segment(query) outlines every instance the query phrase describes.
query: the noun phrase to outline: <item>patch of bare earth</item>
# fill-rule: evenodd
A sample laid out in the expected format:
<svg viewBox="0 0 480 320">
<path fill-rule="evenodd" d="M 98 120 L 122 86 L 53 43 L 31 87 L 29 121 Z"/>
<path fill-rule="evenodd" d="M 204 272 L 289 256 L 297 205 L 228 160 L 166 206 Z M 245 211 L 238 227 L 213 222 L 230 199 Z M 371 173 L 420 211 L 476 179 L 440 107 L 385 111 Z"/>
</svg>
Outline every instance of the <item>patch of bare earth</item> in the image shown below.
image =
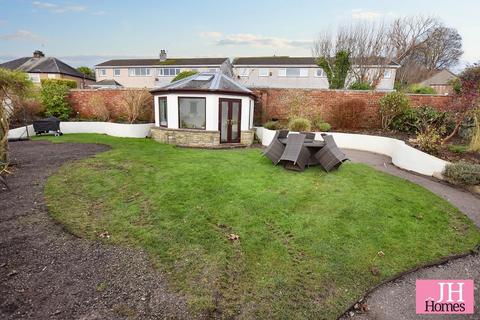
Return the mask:
<svg viewBox="0 0 480 320">
<path fill-rule="evenodd" d="M 81 159 L 106 150 L 107 146 L 88 144 L 73 144 L 69 143 L 55 144 L 44 141 L 15 142 L 10 144 L 10 158 L 16 164 L 13 168 L 13 174 L 6 178 L 12 191 L 0 190 L 0 319 L 177 319 L 194 318 L 187 310 L 185 298 L 169 290 L 165 276 L 153 268 L 146 254 L 139 249 L 118 247 L 94 241 L 79 239 L 67 233 L 48 215 L 43 196 L 44 185 L 47 178 L 66 162 Z"/>
</svg>

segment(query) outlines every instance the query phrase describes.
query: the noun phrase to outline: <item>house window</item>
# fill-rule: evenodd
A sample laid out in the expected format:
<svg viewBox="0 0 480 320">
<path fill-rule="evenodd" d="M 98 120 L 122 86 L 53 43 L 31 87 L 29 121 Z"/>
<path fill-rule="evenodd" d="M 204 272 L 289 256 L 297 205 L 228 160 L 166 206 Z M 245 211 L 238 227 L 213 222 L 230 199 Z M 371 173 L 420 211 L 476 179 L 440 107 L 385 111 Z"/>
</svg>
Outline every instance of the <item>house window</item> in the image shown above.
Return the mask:
<svg viewBox="0 0 480 320">
<path fill-rule="evenodd" d="M 243 76 L 245 77 L 249 76 L 249 69 L 247 68 L 239 68 L 238 70 L 238 74 L 239 76 Z"/>
<path fill-rule="evenodd" d="M 158 99 L 159 105 L 159 122 L 160 126 L 168 127 L 166 126 L 168 125 L 167 118 L 167 98 L 163 97 L 162 97 Z"/>
<path fill-rule="evenodd" d="M 129 76 L 150 76 L 150 68 L 129 68 Z"/>
<path fill-rule="evenodd" d="M 40 83 L 40 75 L 35 73 L 29 73 L 28 76 L 29 74 L 29 79 L 34 83 Z"/>
<path fill-rule="evenodd" d="M 180 69 L 178 68 L 159 68 L 158 71 L 158 76 L 175 76 L 180 73 Z"/>
<path fill-rule="evenodd" d="M 120 76 L 120 69 L 114 69 L 114 73 L 113 71 L 114 76 Z"/>
<path fill-rule="evenodd" d="M 267 68 L 260 68 L 259 71 L 259 76 L 262 77 L 268 77 L 269 75 L 269 69 Z"/>
<path fill-rule="evenodd" d="M 206 98 L 201 98 L 179 97 L 178 99 L 179 111 L 179 128 L 196 129 L 205 129 L 206 125 Z"/>
<path fill-rule="evenodd" d="M 390 79 L 392 75 L 392 71 L 390 70 L 384 70 L 383 78 L 388 79 Z"/>
<path fill-rule="evenodd" d="M 325 71 L 321 68 L 317 69 L 315 71 L 315 77 L 320 77 L 324 78 L 328 76 L 326 75 Z"/>
<path fill-rule="evenodd" d="M 283 69 L 279 69 L 279 74 L 278 72 L 279 77 L 308 77 L 308 69 L 306 68 L 281 68 Z"/>
<path fill-rule="evenodd" d="M 106 69 L 99 69 L 99 75 L 102 76 L 106 76 L 107 74 Z"/>
</svg>

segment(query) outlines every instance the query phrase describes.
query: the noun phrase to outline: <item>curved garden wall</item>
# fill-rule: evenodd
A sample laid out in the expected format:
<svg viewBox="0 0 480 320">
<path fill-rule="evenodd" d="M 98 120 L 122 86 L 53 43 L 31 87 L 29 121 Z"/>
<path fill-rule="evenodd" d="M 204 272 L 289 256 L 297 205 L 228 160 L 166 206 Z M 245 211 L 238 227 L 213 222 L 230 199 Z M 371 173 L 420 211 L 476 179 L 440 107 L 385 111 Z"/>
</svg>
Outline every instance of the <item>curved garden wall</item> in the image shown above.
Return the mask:
<svg viewBox="0 0 480 320">
<path fill-rule="evenodd" d="M 92 133 L 105 134 L 117 137 L 140 138 L 150 137 L 150 130 L 154 125 L 154 123 L 140 124 L 129 124 L 105 122 L 61 122 L 60 127 L 61 131 L 66 134 L 71 133 Z M 25 127 L 21 127 L 15 129 L 9 130 L 8 137 L 10 139 L 24 138 L 27 136 Z M 30 135 L 34 136 L 33 126 L 29 124 L 28 129 Z"/>
<path fill-rule="evenodd" d="M 391 157 L 393 164 L 400 168 L 429 176 L 432 176 L 442 172 L 448 162 L 430 155 L 407 145 L 401 140 L 385 137 L 357 134 L 340 133 L 332 132 L 327 133 L 333 135 L 336 142 L 340 148 L 367 151 L 385 155 Z M 256 134 L 264 146 L 269 145 L 275 135 L 275 131 L 260 127 L 256 127 Z M 320 132 L 316 132 L 316 138 L 321 140 Z"/>
</svg>

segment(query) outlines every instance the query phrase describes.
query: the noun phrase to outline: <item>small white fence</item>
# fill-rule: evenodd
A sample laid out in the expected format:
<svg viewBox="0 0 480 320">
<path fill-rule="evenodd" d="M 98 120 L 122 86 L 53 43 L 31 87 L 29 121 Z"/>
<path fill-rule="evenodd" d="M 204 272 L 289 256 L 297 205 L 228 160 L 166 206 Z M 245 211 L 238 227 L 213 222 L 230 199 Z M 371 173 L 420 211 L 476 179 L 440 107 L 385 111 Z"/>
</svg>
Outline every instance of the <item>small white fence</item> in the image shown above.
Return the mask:
<svg viewBox="0 0 480 320">
<path fill-rule="evenodd" d="M 60 129 L 64 134 L 75 133 L 91 133 L 106 134 L 112 136 L 119 137 L 140 138 L 144 138 L 150 136 L 150 128 L 154 126 L 154 123 L 142 124 L 128 124 L 105 122 L 60 122 Z M 10 130 L 8 134 L 9 139 L 27 138 L 27 128 L 30 136 L 36 135 L 31 124 L 28 127 L 22 127 Z"/>
<path fill-rule="evenodd" d="M 354 134 L 331 132 L 327 132 L 334 137 L 335 141 L 340 148 L 367 151 L 384 155 L 391 157 L 393 164 L 400 168 L 429 176 L 440 176 L 448 162 L 430 155 L 407 145 L 401 140 L 385 137 L 358 134 Z M 269 145 L 275 135 L 275 131 L 261 127 L 256 127 L 256 134 L 264 146 Z M 322 140 L 321 132 L 316 132 L 316 139 Z"/>
</svg>

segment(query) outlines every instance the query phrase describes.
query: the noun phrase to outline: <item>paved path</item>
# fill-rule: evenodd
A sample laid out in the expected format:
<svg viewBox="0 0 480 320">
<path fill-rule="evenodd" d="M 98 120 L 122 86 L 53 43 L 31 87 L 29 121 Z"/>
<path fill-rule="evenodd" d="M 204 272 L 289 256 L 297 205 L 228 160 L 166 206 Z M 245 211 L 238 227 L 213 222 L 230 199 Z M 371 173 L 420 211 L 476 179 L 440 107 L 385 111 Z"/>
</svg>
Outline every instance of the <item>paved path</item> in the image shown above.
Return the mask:
<svg viewBox="0 0 480 320">
<path fill-rule="evenodd" d="M 352 319 L 367 320 L 387 319 L 398 320 L 423 319 L 480 319 L 480 254 L 452 261 L 444 265 L 419 270 L 380 287 L 371 294 L 366 300 L 369 310 L 366 314 L 356 314 Z M 466 316 L 421 316 L 415 314 L 415 279 L 474 279 L 476 295 L 476 311 L 474 315 Z M 353 162 L 359 162 L 368 164 L 381 171 L 409 180 L 426 188 L 452 203 L 468 216 L 480 228 L 480 198 L 470 193 L 457 189 L 431 178 L 418 175 L 399 169 L 392 164 L 389 157 L 362 151 L 350 150 L 344 150 Z"/>
</svg>

